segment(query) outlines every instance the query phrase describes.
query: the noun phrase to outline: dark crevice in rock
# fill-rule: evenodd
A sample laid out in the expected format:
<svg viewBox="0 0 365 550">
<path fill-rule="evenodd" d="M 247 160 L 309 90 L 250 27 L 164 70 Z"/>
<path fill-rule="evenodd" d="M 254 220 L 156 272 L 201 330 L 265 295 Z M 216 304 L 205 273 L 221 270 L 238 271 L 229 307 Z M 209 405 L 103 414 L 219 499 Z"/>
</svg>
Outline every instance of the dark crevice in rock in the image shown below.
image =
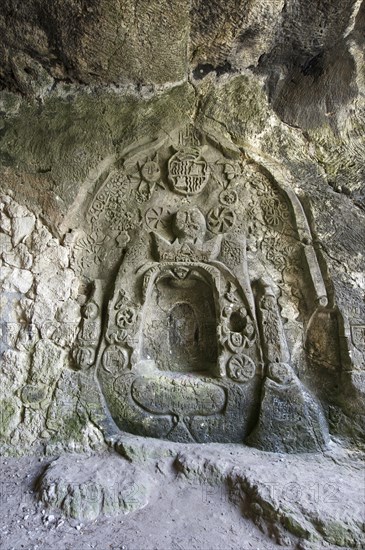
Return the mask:
<svg viewBox="0 0 365 550">
<path fill-rule="evenodd" d="M 306 76 L 313 76 L 314 80 L 318 78 L 322 75 L 324 71 L 323 60 L 324 56 L 322 51 L 320 53 L 306 61 L 301 67 L 302 73 Z"/>
<path fill-rule="evenodd" d="M 208 73 L 215 72 L 217 77 L 218 77 L 224 74 L 232 74 L 236 72 L 232 67 L 231 62 L 227 61 L 222 64 L 218 65 L 214 67 L 213 65 L 208 63 L 206 64 L 200 64 L 196 66 L 193 70 L 193 76 L 196 80 L 200 80 L 204 78 Z"/>
</svg>

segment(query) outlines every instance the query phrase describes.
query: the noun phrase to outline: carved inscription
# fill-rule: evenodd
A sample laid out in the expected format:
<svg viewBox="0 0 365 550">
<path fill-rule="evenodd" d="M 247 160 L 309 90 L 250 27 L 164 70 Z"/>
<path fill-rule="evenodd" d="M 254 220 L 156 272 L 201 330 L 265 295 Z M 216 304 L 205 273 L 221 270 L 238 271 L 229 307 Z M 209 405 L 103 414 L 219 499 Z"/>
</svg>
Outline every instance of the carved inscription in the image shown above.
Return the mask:
<svg viewBox="0 0 365 550">
<path fill-rule="evenodd" d="M 224 390 L 219 386 L 198 380 L 179 380 L 179 377 L 156 376 L 156 378 L 138 379 L 133 383 L 132 390 L 132 395 L 136 402 L 148 410 L 159 414 L 192 415 L 210 415 L 219 412 L 224 406 L 226 400 Z M 161 397 L 156 398 L 157 394 Z"/>
<path fill-rule="evenodd" d="M 272 402 L 273 404 L 273 414 L 274 418 L 280 421 L 284 421 L 293 422 L 295 421 L 297 416 L 295 408 L 291 403 L 286 400 L 283 400 L 278 397 L 274 397 Z"/>
</svg>

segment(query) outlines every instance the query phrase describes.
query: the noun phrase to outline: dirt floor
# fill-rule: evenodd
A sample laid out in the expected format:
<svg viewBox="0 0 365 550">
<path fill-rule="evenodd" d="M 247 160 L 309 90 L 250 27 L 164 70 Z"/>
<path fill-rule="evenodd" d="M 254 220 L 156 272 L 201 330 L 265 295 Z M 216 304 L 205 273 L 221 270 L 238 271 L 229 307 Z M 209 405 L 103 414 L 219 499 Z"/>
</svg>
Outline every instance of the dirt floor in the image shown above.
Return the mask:
<svg viewBox="0 0 365 550">
<path fill-rule="evenodd" d="M 63 517 L 60 511 L 47 509 L 37 499 L 35 482 L 52 460 L 51 458 L 0 458 L 1 476 L 0 533 L 0 550 L 40 550 L 63 549 L 86 550 L 90 549 L 141 550 L 270 550 L 284 546 L 297 549 L 334 549 L 340 547 L 324 541 L 311 541 L 280 537 L 280 547 L 274 532 L 260 530 L 253 520 L 242 513 L 242 503 L 233 499 L 225 484 L 208 485 L 200 479 L 184 475 L 171 467 L 171 460 L 155 462 L 153 474 L 157 482 L 156 489 L 147 505 L 142 509 L 112 518 L 100 517 L 93 521 L 82 521 Z M 332 507 L 330 496 L 339 485 L 349 487 L 357 516 L 363 514 L 365 505 L 365 469 L 360 473 L 361 463 L 356 459 L 357 488 L 350 487 L 346 480 L 349 470 L 341 460 L 334 461 L 332 456 L 331 462 L 338 471 L 329 475 L 333 482 L 333 486 L 327 486 L 327 509 Z M 264 469 L 278 483 L 285 481 L 285 459 L 276 456 L 277 474 L 273 474 L 275 465 L 270 459 L 270 455 L 260 461 L 255 459 L 261 456 L 253 451 L 248 457 L 251 461 L 246 470 L 252 473 L 252 465 L 257 463 L 257 475 L 262 477 Z M 199 458 L 189 456 L 191 470 L 198 466 Z M 314 472 L 318 461 L 314 457 L 307 470 Z M 291 457 L 287 467 L 289 474 L 296 459 Z M 180 465 L 182 469 L 188 468 L 182 456 Z M 293 505 L 293 499 L 299 496 L 292 493 L 289 500 Z M 352 545 L 341 548 L 361 548 L 361 545 Z M 342 477 L 333 480 L 333 475 L 338 476 L 338 472 L 342 472 Z M 341 505 L 337 497 L 334 507 Z M 358 510 L 362 502 L 363 510 Z"/>
<path fill-rule="evenodd" d="M 251 521 L 243 518 L 238 508 L 230 503 L 225 486 L 215 487 L 195 485 L 180 479 L 166 484 L 160 489 L 148 506 L 141 510 L 115 518 L 100 518 L 95 521 L 84 523 L 76 520 L 63 518 L 60 514 L 47 511 L 36 500 L 33 488 L 34 481 L 50 460 L 32 458 L 12 459 L 1 459 L 1 477 L 0 538 L 1 550 L 36 550 L 67 549 L 84 550 L 92 549 L 135 550 L 182 550 L 199 549 L 203 550 L 244 549 L 267 550 L 280 547 L 269 541 L 254 525 Z"/>
</svg>

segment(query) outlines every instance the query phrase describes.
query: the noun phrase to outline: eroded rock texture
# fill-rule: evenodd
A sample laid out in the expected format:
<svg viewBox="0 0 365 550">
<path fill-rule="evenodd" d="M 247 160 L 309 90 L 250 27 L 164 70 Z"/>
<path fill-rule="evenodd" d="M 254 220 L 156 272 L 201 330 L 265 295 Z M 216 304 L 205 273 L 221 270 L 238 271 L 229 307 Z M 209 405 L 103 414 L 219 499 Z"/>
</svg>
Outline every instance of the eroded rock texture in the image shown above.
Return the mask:
<svg viewBox="0 0 365 550">
<path fill-rule="evenodd" d="M 343 445 L 363 445 L 365 433 L 364 172 L 364 114 L 363 7 L 361 2 L 247 1 L 236 2 L 165 1 L 49 2 L 40 0 L 24 3 L 8 0 L 0 6 L 0 31 L 1 287 L 2 321 L 1 448 L 10 453 L 24 453 L 41 448 L 50 454 L 63 450 L 97 450 L 120 439 L 123 431 L 181 442 L 245 443 L 274 452 L 322 451 L 333 437 Z"/>
<path fill-rule="evenodd" d="M 66 516 L 83 520 L 93 520 L 101 515 L 110 516 L 128 513 L 142 508 L 147 505 L 154 483 L 150 476 L 120 457 L 113 455 L 90 456 L 86 458 L 82 455 L 72 454 L 58 459 L 51 463 L 46 469 L 39 480 L 37 489 L 42 503 L 48 508 L 52 509 L 57 508 L 61 509 Z"/>
</svg>

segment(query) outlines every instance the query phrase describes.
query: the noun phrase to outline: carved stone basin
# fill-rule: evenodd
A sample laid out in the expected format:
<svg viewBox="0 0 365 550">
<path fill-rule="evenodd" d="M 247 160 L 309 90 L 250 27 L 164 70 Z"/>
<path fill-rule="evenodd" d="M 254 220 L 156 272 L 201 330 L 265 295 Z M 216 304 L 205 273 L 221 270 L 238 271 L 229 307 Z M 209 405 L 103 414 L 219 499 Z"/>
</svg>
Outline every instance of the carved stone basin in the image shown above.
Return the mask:
<svg viewBox="0 0 365 550">
<path fill-rule="evenodd" d="M 119 372 L 111 376 L 110 370 L 102 366 L 98 376 L 114 422 L 120 429 L 141 435 L 177 441 L 198 442 L 220 441 L 225 442 L 241 442 L 253 421 L 260 388 L 260 376 L 250 371 L 249 376 L 232 378 L 219 376 L 214 369 L 190 372 L 178 372 L 162 370 L 151 360 L 142 360 L 130 369 L 126 369 L 124 362 L 119 363 Z"/>
</svg>

